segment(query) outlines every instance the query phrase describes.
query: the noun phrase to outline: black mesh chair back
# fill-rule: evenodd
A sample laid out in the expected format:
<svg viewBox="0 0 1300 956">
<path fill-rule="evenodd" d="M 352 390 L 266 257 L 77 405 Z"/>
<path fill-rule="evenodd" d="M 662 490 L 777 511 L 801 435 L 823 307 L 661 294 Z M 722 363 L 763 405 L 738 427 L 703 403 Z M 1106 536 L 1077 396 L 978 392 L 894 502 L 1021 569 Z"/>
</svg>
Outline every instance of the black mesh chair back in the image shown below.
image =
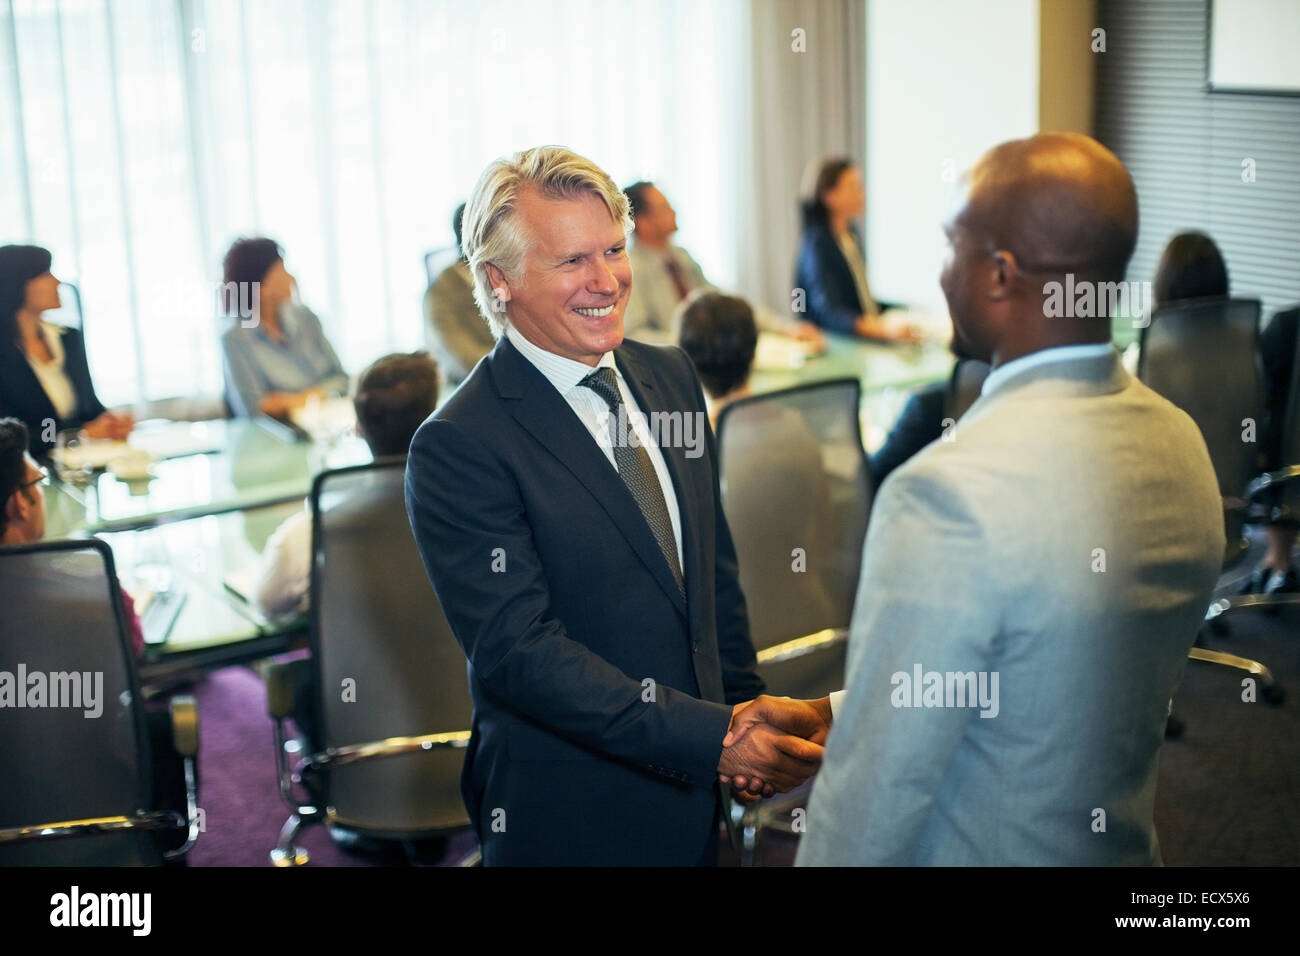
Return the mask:
<svg viewBox="0 0 1300 956">
<path fill-rule="evenodd" d="M 149 808 L 149 747 L 122 602 L 109 546 L 100 540 L 54 541 L 0 549 L 0 683 L 0 697 L 6 698 L 0 714 L 0 830 L 132 815 Z M 162 858 L 152 835 L 143 829 L 0 845 L 0 865 L 111 866 L 159 864 Z"/>
<path fill-rule="evenodd" d="M 466 661 L 424 572 L 408 520 L 403 497 L 404 458 L 388 458 L 366 465 L 321 473 L 313 484 L 312 648 L 318 688 L 317 723 L 324 747 L 342 747 L 400 737 L 470 730 L 472 714 Z M 336 822 L 398 838 L 469 825 L 459 787 L 464 750 L 446 749 L 385 756 L 328 768 L 324 781 L 330 815 Z"/>
<path fill-rule="evenodd" d="M 948 392 L 945 401 L 945 418 L 951 418 L 954 422 L 960 419 L 980 396 L 983 385 L 991 369 L 990 364 L 976 359 L 959 359 L 955 365 L 950 379 Z"/>
<path fill-rule="evenodd" d="M 1224 500 L 1229 556 L 1238 551 L 1245 512 L 1242 497 L 1249 481 L 1259 472 L 1263 422 L 1263 377 L 1258 355 L 1259 300 L 1214 298 L 1175 302 L 1153 311 L 1149 325 L 1141 331 L 1138 369 L 1140 378 L 1151 388 L 1185 411 L 1196 423 L 1205 439 Z M 1244 440 L 1252 429 L 1247 422 L 1253 422 L 1254 441 Z"/>
<path fill-rule="evenodd" d="M 873 488 L 860 430 L 860 385 L 857 379 L 837 379 L 744 398 L 724 408 L 718 419 L 718 442 L 723 505 L 735 544 L 754 645 L 759 651 L 827 628 L 847 627 L 851 618 Z M 840 645 L 829 653 L 809 655 L 775 665 L 764 674 L 772 693 L 799 697 L 820 696 L 843 685 L 844 647 Z"/>
<path fill-rule="evenodd" d="M 1296 335 L 1296 350 L 1292 359 L 1291 374 L 1283 419 L 1275 425 L 1282 431 L 1277 444 L 1279 461 L 1267 463 L 1269 467 L 1300 465 L 1300 334 Z M 1288 486 L 1289 498 L 1294 501 L 1297 489 Z"/>
</svg>

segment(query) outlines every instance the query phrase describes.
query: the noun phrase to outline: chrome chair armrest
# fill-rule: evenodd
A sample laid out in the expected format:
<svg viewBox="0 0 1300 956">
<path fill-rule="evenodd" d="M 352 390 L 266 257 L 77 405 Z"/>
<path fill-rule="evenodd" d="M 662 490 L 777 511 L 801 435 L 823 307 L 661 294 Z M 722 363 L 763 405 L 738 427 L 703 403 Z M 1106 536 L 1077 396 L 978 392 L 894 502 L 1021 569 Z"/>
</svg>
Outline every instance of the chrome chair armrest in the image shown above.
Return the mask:
<svg viewBox="0 0 1300 956">
<path fill-rule="evenodd" d="M 112 816 L 0 829 L 0 845 L 14 843 L 103 834 L 127 830 L 147 830 L 180 829 L 185 827 L 186 822 L 179 814 L 172 811 L 138 811 L 130 816 Z"/>
<path fill-rule="evenodd" d="M 1274 679 L 1270 670 L 1264 665 L 1252 660 L 1231 654 L 1198 647 L 1192 647 L 1188 654 L 1189 659 L 1205 662 L 1223 664 L 1261 677 L 1266 684 L 1274 684 Z"/>
<path fill-rule="evenodd" d="M 1293 465 L 1259 475 L 1248 484 L 1245 493 L 1247 499 L 1254 503 L 1260 494 L 1278 484 L 1300 478 L 1300 465 Z"/>
<path fill-rule="evenodd" d="M 472 734 L 469 730 L 404 737 L 394 737 L 379 741 L 362 743 L 330 748 L 311 755 L 304 759 L 303 766 L 315 769 L 345 765 L 371 759 L 392 756 L 419 751 L 430 751 L 438 749 L 463 749 L 467 747 Z"/>
<path fill-rule="evenodd" d="M 757 661 L 760 665 L 765 664 L 779 663 L 831 648 L 848 640 L 849 629 L 845 627 L 829 628 L 766 648 L 757 653 Z"/>
</svg>

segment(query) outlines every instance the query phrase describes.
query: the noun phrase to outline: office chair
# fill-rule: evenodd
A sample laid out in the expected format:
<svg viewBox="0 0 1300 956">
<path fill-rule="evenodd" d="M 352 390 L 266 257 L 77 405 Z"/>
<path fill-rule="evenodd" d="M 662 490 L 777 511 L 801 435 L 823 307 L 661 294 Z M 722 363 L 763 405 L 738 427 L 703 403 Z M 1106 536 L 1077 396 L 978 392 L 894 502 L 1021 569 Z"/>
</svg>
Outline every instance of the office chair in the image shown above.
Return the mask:
<svg viewBox="0 0 1300 956">
<path fill-rule="evenodd" d="M 312 484 L 311 660 L 272 665 L 267 674 L 268 709 L 275 723 L 275 753 L 282 796 L 292 811 L 270 856 L 276 866 L 302 865 L 309 855 L 294 843 L 302 827 L 312 823 L 342 826 L 364 836 L 395 841 L 440 836 L 470 826 L 458 784 L 472 716 L 465 659 L 425 575 L 406 514 L 403 492 L 405 458 L 401 457 L 321 473 Z M 305 707 L 309 714 L 308 753 L 291 771 L 286 718 Z M 309 667 L 310 700 L 295 700 L 295 684 L 303 685 L 294 667 Z M 309 796 L 299 800 L 294 785 L 304 788 Z"/>
<path fill-rule="evenodd" d="M 1242 534 L 1248 515 L 1247 487 L 1260 469 L 1258 442 L 1242 440 L 1250 421 L 1258 432 L 1262 425 L 1263 387 L 1258 352 L 1259 300 L 1209 298 L 1175 302 L 1155 310 L 1148 325 L 1140 331 L 1138 375 L 1147 385 L 1185 411 L 1199 427 L 1206 443 L 1222 495 L 1226 540 L 1223 568 L 1226 572 L 1245 556 L 1249 544 Z M 1189 658 L 1237 669 L 1259 677 L 1263 699 L 1279 704 L 1283 694 L 1268 668 L 1259 662 L 1205 648 L 1199 636 Z M 1228 632 L 1221 618 L 1224 608 L 1220 600 L 1214 600 L 1205 615 L 1212 633 L 1221 636 Z"/>
<path fill-rule="evenodd" d="M 718 418 L 717 435 L 722 502 L 736 547 L 741 585 L 747 600 L 752 639 L 758 650 L 822 630 L 848 626 L 857 589 L 861 553 L 874 490 L 860 431 L 860 382 L 846 377 L 743 398 L 725 407 Z M 776 694 L 822 696 L 842 680 L 843 648 L 829 655 L 799 656 L 799 667 L 774 667 L 765 677 Z"/>
<path fill-rule="evenodd" d="M 740 399 L 724 408 L 718 418 L 717 435 L 722 501 L 736 549 L 741 587 L 746 597 L 752 639 L 758 653 L 759 669 L 771 694 L 806 699 L 819 698 L 842 687 L 849 625 L 857 590 L 862 550 L 874 489 L 860 431 L 860 382 L 852 377 L 808 384 Z M 793 811 L 807 798 L 807 786 L 757 805 L 733 806 L 732 815 L 743 831 L 742 862 L 753 862 L 760 827 L 789 828 Z"/>
<path fill-rule="evenodd" d="M 51 541 L 0 549 L 0 605 L 6 609 L 0 631 L 0 669 L 14 675 L 20 692 L 33 701 L 31 675 L 46 675 L 45 705 L 0 710 L 0 865 L 77 866 L 137 866 L 181 860 L 197 839 L 200 827 L 194 762 L 198 747 L 197 715 L 193 697 L 174 697 L 171 702 L 172 744 L 184 760 L 186 813 L 156 807 L 153 755 L 111 550 L 105 542 L 93 539 Z"/>
<path fill-rule="evenodd" d="M 1293 483 L 1300 474 L 1300 336 L 1298 338 L 1282 421 L 1271 423 L 1271 427 L 1280 430 L 1279 454 L 1282 466 L 1254 477 L 1247 486 L 1245 496 L 1248 503 L 1245 521 L 1251 524 L 1296 526 L 1300 521 L 1295 504 L 1295 496 L 1300 487 Z M 1214 633 L 1222 635 L 1228 633 L 1228 624 L 1223 615 L 1230 611 L 1246 608 L 1275 609 L 1280 606 L 1300 604 L 1300 593 L 1279 593 L 1226 596 L 1216 599 L 1211 606 L 1208 619 Z"/>
</svg>

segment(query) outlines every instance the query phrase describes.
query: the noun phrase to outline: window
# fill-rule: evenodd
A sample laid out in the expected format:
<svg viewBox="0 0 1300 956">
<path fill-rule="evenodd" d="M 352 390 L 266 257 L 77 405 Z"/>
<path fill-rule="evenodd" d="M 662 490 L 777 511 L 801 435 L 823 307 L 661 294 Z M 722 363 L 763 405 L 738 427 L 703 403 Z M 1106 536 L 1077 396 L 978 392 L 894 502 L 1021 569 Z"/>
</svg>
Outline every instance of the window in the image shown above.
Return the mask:
<svg viewBox="0 0 1300 956">
<path fill-rule="evenodd" d="M 557 142 L 593 158 L 621 184 L 645 177 L 661 182 L 682 215 L 680 240 L 720 285 L 734 281 L 736 238 L 722 217 L 726 170 L 745 160 L 732 124 L 740 106 L 708 91 L 735 91 L 744 56 L 741 0 L 672 0 L 658 3 L 402 0 L 0 0 L 0 218 L 4 242 L 35 242 L 53 251 L 55 275 L 80 287 L 89 355 L 100 397 L 109 405 L 221 390 L 216 291 L 223 252 L 238 235 L 268 235 L 280 241 L 304 302 L 320 316 L 344 363 L 354 373 L 382 352 L 423 345 L 424 252 L 452 243 L 450 217 L 490 159 L 530 146 Z"/>
</svg>

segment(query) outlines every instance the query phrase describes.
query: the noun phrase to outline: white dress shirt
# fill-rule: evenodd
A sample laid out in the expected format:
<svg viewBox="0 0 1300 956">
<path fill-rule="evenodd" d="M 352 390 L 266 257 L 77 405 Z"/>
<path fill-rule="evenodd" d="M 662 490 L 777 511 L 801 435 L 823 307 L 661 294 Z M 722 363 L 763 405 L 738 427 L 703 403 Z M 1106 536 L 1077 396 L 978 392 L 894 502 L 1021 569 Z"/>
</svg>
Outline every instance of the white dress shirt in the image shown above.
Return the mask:
<svg viewBox="0 0 1300 956">
<path fill-rule="evenodd" d="M 304 507 L 284 521 L 269 538 L 263 553 L 256 589 L 255 600 L 267 617 L 277 618 L 307 609 L 312 557 L 312 516 L 309 502 L 304 502 Z"/>
<path fill-rule="evenodd" d="M 531 342 L 507 321 L 506 334 L 514 346 L 558 391 L 602 450 L 612 467 L 617 468 L 610 432 L 610 413 L 605 401 L 594 390 L 578 384 L 596 369 L 586 364 L 551 353 Z M 629 423 L 641 445 L 645 448 L 656 473 L 670 517 L 680 566 L 685 574 L 682 546 L 681 516 L 673 484 L 661 448 L 651 440 L 650 431 L 643 410 L 639 407 L 614 359 L 614 353 L 610 351 L 601 356 L 597 366 L 614 369 L 619 392 L 626 408 Z"/>
</svg>

